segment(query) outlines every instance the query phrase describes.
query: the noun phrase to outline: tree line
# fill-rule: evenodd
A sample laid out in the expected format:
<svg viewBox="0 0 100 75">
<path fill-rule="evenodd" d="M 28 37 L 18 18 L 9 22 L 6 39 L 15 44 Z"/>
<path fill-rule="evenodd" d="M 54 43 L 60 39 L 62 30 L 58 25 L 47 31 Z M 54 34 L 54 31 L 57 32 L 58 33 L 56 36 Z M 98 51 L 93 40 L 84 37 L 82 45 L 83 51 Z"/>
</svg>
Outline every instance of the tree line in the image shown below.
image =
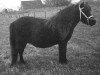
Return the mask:
<svg viewBox="0 0 100 75">
<path fill-rule="evenodd" d="M 64 6 L 69 4 L 71 2 L 68 0 L 46 0 L 45 3 L 46 6 Z"/>
</svg>

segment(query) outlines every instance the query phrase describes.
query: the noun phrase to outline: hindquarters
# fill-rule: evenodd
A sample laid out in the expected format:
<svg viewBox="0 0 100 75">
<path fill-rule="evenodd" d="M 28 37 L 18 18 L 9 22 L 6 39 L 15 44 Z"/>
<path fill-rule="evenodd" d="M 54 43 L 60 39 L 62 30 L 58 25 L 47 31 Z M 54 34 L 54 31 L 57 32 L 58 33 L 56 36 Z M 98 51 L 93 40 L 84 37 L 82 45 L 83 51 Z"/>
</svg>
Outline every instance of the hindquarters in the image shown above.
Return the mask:
<svg viewBox="0 0 100 75">
<path fill-rule="evenodd" d="M 12 65 L 15 64 L 18 58 L 18 54 L 20 58 L 20 62 L 25 63 L 23 57 L 23 52 L 26 45 L 28 43 L 31 41 L 35 42 L 34 41 L 34 35 L 36 35 L 39 29 L 40 30 L 41 29 L 43 25 L 41 25 L 45 22 L 43 21 L 45 20 L 36 18 L 30 17 L 24 17 L 17 19 L 17 20 L 12 23 L 11 22 L 10 29 L 10 41 L 11 49 L 12 63 L 11 62 Z"/>
<path fill-rule="evenodd" d="M 12 60 L 11 65 L 12 65 L 16 64 L 18 57 L 19 54 L 20 60 L 21 63 L 25 63 L 23 57 L 23 52 L 25 47 L 27 43 L 28 37 L 29 37 L 31 33 L 30 32 L 30 27 L 31 29 L 30 25 L 28 25 L 29 20 L 28 22 L 28 20 L 24 18 L 21 18 L 17 20 L 12 23 L 11 24 L 9 29 L 10 31 L 10 40 L 11 52 Z"/>
<path fill-rule="evenodd" d="M 16 28 L 15 29 L 13 22 L 10 26 L 10 40 L 11 52 L 12 60 L 11 65 L 17 64 L 16 63 L 18 58 L 18 54 L 19 54 L 20 60 L 21 63 L 25 63 L 23 57 L 23 52 L 26 45 L 26 43 L 25 39 L 24 39 L 18 35 L 17 36 L 18 32 Z"/>
</svg>

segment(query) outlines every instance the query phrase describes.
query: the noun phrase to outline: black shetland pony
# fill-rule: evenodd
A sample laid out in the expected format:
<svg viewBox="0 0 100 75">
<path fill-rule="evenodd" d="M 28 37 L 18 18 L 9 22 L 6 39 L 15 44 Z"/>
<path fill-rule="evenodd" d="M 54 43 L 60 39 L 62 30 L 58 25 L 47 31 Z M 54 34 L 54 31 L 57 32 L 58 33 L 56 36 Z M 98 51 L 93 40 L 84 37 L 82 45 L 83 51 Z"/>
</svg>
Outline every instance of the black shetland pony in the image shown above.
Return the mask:
<svg viewBox="0 0 100 75">
<path fill-rule="evenodd" d="M 92 15 L 91 14 L 91 8 L 88 4 L 88 3 L 83 2 L 81 3 L 79 5 L 79 3 L 75 5 L 76 4 L 72 5 L 71 5 L 67 7 L 59 12 L 54 16 L 48 19 L 43 19 L 31 17 L 25 16 L 27 17 L 22 17 L 11 23 L 10 28 L 10 38 L 11 52 L 12 60 L 11 65 L 17 64 L 16 63 L 18 56 L 19 53 L 20 59 L 19 61 L 24 64 L 25 64 L 25 62 L 23 58 L 23 54 L 26 44 L 29 43 L 35 46 L 35 47 L 44 48 L 50 47 L 57 44 L 59 45 L 59 62 L 61 63 L 65 63 L 67 62 L 66 55 L 66 49 L 67 43 L 70 39 L 72 35 L 74 29 L 78 23 L 79 21 L 83 22 L 83 23 L 91 26 L 95 25 L 96 21 Z"/>
</svg>

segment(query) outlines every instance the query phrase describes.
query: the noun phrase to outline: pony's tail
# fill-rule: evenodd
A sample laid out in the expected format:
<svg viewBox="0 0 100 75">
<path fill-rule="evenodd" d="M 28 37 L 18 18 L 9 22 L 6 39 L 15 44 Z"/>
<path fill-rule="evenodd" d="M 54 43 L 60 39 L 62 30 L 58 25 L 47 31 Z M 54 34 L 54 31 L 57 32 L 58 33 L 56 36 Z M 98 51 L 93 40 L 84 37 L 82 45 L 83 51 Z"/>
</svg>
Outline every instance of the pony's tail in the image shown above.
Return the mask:
<svg viewBox="0 0 100 75">
<path fill-rule="evenodd" d="M 10 31 L 10 37 L 9 37 L 11 49 L 11 56 L 15 50 L 15 31 L 13 23 L 12 22 L 9 29 Z M 12 57 L 13 57 L 13 56 L 12 55 Z"/>
</svg>

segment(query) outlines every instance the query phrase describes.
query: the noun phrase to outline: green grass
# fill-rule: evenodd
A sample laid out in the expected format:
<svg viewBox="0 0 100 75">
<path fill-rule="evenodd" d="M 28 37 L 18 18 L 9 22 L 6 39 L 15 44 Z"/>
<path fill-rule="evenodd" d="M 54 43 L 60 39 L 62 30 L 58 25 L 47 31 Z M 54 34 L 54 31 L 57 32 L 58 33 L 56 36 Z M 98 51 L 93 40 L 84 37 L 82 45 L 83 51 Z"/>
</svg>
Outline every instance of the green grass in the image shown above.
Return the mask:
<svg viewBox="0 0 100 75">
<path fill-rule="evenodd" d="M 97 20 L 97 22 L 95 26 L 91 27 L 81 23 L 81 22 L 78 24 L 74 31 L 73 35 L 71 39 L 68 43 L 67 47 L 67 51 L 66 55 L 68 60 L 69 60 L 68 64 L 62 64 L 64 65 L 59 64 L 58 60 L 58 47 L 57 45 L 52 47 L 43 49 L 39 48 L 35 48 L 34 46 L 28 44 L 25 49 L 24 54 L 24 58 L 27 63 L 28 64 L 24 65 L 17 64 L 16 67 L 10 68 L 9 69 L 9 65 L 11 60 L 10 50 L 9 39 L 9 27 L 10 23 L 14 21 L 16 18 L 17 17 L 10 18 L 12 17 L 4 16 L 0 16 L 0 75 L 99 75 L 100 73 L 100 27 L 99 22 L 100 24 L 100 18 L 99 16 L 100 12 L 100 8 L 97 9 L 97 7 L 93 7 L 94 13 Z M 50 13 L 52 14 L 46 16 L 50 17 L 48 16 L 55 14 L 50 12 L 52 11 L 50 11 L 46 13 Z M 12 15 L 15 16 L 17 15 Z M 54 12 L 56 12 L 55 10 Z M 43 17 L 42 15 L 41 17 Z"/>
</svg>

